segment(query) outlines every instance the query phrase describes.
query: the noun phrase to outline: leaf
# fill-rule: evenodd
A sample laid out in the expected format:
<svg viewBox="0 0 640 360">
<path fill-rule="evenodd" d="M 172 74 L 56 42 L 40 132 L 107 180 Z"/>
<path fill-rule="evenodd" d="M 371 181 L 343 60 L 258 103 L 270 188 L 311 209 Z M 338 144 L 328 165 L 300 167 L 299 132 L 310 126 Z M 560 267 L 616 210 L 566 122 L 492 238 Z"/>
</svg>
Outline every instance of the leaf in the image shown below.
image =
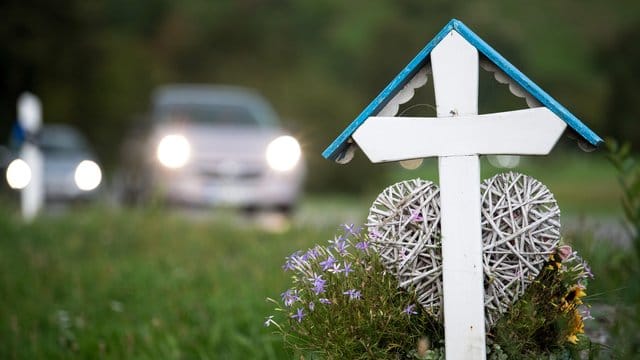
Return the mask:
<svg viewBox="0 0 640 360">
<path fill-rule="evenodd" d="M 631 150 L 631 143 L 626 141 L 618 151 L 618 155 L 622 158 L 626 158 L 630 156 L 629 155 Z"/>
<path fill-rule="evenodd" d="M 636 167 L 636 163 L 635 159 L 631 157 L 627 157 L 626 159 L 625 157 L 622 163 L 622 170 L 624 174 L 632 174 L 634 170 Z"/>
</svg>

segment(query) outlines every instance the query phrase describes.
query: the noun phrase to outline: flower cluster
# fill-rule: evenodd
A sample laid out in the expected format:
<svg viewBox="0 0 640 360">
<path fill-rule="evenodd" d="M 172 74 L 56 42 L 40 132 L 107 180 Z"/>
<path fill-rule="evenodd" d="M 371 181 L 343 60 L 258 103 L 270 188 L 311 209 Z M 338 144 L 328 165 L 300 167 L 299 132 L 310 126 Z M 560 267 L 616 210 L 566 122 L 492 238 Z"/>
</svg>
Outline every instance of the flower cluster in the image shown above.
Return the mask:
<svg viewBox="0 0 640 360">
<path fill-rule="evenodd" d="M 302 357 L 339 358 L 383 358 L 444 359 L 443 341 L 444 333 L 443 324 L 417 303 L 417 295 L 413 291 L 400 289 L 397 276 L 389 273 L 371 243 L 380 235 L 375 233 L 363 234 L 361 229 L 353 225 L 344 225 L 338 234 L 325 245 L 317 245 L 305 251 L 297 251 L 286 257 L 282 270 L 291 276 L 291 286 L 280 294 L 280 300 L 268 299 L 275 304 L 276 314 L 266 317 L 264 325 L 275 327 L 283 336 L 287 344 Z M 521 296 L 487 333 L 487 353 L 489 359 L 503 360 L 509 358 L 536 358 L 579 351 L 590 344 L 584 333 L 584 320 L 591 318 L 585 300 L 587 283 L 593 276 L 588 265 L 571 247 L 564 245 L 556 249 L 536 278 Z M 413 221 L 421 221 L 417 212 Z"/>
<path fill-rule="evenodd" d="M 588 264 L 574 251 L 567 244 L 558 248 L 555 254 L 551 255 L 552 271 L 557 271 L 558 276 L 562 278 L 565 286 L 564 293 L 556 299 L 554 301 L 561 313 L 561 317 L 565 319 L 566 324 L 564 332 L 564 338 L 569 342 L 573 344 L 577 344 L 579 340 L 579 334 L 584 334 L 584 325 L 583 321 L 586 319 L 592 319 L 588 305 L 583 303 L 583 299 L 586 295 L 586 289 L 588 281 L 594 277 Z"/>
<path fill-rule="evenodd" d="M 377 354 L 376 358 L 384 358 L 388 355 L 408 354 L 416 346 L 418 339 L 426 337 L 439 341 L 442 337 L 442 327 L 418 306 L 415 295 L 399 289 L 396 277 L 386 272 L 377 254 L 370 246 L 370 239 L 376 234 L 362 234 L 362 228 L 350 224 L 342 226 L 338 234 L 325 245 L 317 245 L 305 251 L 297 251 L 286 257 L 283 270 L 292 277 L 291 287 L 282 292 L 279 300 L 268 299 L 276 304 L 276 314 L 266 318 L 264 326 L 274 326 L 284 337 L 287 344 L 302 354 L 310 352 L 323 354 L 328 357 L 355 358 L 345 354 Z"/>
<path fill-rule="evenodd" d="M 589 346 L 589 339 L 584 335 L 584 320 L 591 318 L 588 305 L 584 303 L 588 281 L 594 277 L 587 263 L 568 245 L 561 245 L 550 257 L 544 268 L 518 301 L 511 308 L 490 332 L 491 340 L 500 345 L 510 356 L 516 356 L 557 353 L 559 351 L 576 351 Z"/>
<path fill-rule="evenodd" d="M 306 251 L 297 251 L 286 258 L 282 270 L 293 273 L 293 287 L 281 293 L 281 301 L 290 311 L 289 317 L 299 322 L 310 312 L 315 310 L 316 303 L 327 306 L 338 303 L 338 299 L 331 300 L 328 296 L 334 296 L 333 292 L 328 292 L 328 281 L 335 285 L 340 279 L 342 283 L 349 283 L 348 278 L 354 271 L 354 266 L 362 266 L 364 261 L 363 255 L 368 255 L 368 240 L 364 239 L 354 245 L 352 239 L 360 237 L 361 228 L 357 228 L 353 224 L 343 225 L 343 233 L 329 241 L 329 245 L 325 246 L 318 245 Z M 361 300 L 361 291 L 353 287 L 340 293 L 350 300 Z M 355 248 L 355 252 L 350 251 Z"/>
</svg>

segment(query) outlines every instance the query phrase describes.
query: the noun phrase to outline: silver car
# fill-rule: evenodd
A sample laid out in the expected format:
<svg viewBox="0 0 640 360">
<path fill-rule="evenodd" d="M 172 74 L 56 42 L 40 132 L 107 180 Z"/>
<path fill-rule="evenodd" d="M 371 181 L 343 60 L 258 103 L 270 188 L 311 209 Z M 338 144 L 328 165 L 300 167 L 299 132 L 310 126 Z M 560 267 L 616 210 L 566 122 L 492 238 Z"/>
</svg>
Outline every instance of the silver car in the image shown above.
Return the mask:
<svg viewBox="0 0 640 360">
<path fill-rule="evenodd" d="M 157 89 L 152 100 L 152 114 L 149 150 L 151 181 L 153 187 L 168 201 L 197 205 L 228 205 L 250 209 L 259 208 L 272 208 L 287 212 L 293 207 L 300 193 L 305 171 L 300 144 L 280 126 L 278 117 L 268 102 L 254 91 L 236 87 L 185 85 L 172 85 Z"/>
<path fill-rule="evenodd" d="M 43 165 L 42 181 L 45 201 L 50 202 L 67 202 L 79 200 L 86 200 L 95 198 L 98 193 L 102 178 L 102 172 L 94 154 L 83 135 L 71 126 L 60 124 L 45 124 L 37 135 L 37 144 L 42 155 Z M 23 189 L 31 182 L 31 171 L 30 166 L 18 157 L 9 164 L 6 170 L 6 179 L 10 187 L 16 189 Z"/>
</svg>

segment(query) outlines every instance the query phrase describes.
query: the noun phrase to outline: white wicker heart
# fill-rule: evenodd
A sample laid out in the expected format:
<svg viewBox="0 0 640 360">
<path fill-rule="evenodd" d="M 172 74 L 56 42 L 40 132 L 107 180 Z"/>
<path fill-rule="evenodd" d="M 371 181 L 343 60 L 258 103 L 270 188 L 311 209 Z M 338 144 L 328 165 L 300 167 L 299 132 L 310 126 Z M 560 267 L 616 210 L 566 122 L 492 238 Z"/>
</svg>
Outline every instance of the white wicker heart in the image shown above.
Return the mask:
<svg viewBox="0 0 640 360">
<path fill-rule="evenodd" d="M 485 290 L 486 322 L 489 327 L 515 302 L 537 275 L 545 262 L 558 244 L 560 237 L 559 209 L 553 196 L 546 186 L 531 177 L 515 173 L 497 174 L 482 183 L 482 215 L 483 259 Z M 367 224 L 374 248 L 379 252 L 387 268 L 397 275 L 401 287 L 414 289 L 418 295 L 418 300 L 423 307 L 440 319 L 442 315 L 442 261 L 440 247 L 440 228 L 439 191 L 437 186 L 428 181 L 416 179 L 395 184 L 385 189 L 376 199 L 371 207 Z"/>
<path fill-rule="evenodd" d="M 442 263 L 440 241 L 440 212 L 438 187 L 431 182 L 417 179 L 397 183 L 385 189 L 376 199 L 371 207 L 367 225 L 373 246 L 380 255 L 386 267 L 397 276 L 401 287 L 405 288 L 410 287 L 416 291 L 419 303 L 439 318 L 441 314 L 442 294 Z"/>
<path fill-rule="evenodd" d="M 552 194 L 546 186 L 533 178 L 522 174 L 511 172 L 497 175 L 484 181 L 481 186 L 482 200 L 482 228 L 485 295 L 485 315 L 488 325 L 494 325 L 501 314 L 507 311 L 509 306 L 515 302 L 537 275 L 560 241 L 560 210 Z"/>
</svg>

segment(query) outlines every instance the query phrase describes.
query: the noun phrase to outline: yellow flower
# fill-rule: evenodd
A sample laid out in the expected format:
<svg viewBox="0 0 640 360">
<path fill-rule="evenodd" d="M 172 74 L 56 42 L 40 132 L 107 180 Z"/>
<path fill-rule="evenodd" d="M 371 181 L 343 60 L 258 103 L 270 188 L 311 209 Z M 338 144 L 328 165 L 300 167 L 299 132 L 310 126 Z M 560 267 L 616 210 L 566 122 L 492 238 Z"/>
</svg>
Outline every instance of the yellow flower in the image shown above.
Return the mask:
<svg viewBox="0 0 640 360">
<path fill-rule="evenodd" d="M 546 269 L 552 271 L 556 270 L 560 270 L 562 268 L 562 264 L 561 263 L 556 261 L 551 261 L 553 262 L 549 262 L 549 263 L 546 267 Z"/>
<path fill-rule="evenodd" d="M 573 332 L 577 334 L 578 333 L 584 333 L 584 323 L 581 315 L 576 309 L 574 312 L 574 317 L 572 322 L 573 328 Z"/>
<path fill-rule="evenodd" d="M 587 295 L 584 287 L 580 285 L 574 285 L 569 291 L 565 297 L 566 302 L 573 302 L 578 305 L 582 304 L 582 302 L 581 298 L 582 298 Z"/>
<path fill-rule="evenodd" d="M 584 333 L 584 323 L 581 314 L 575 308 L 573 312 L 573 317 L 569 321 L 569 327 L 568 331 L 569 335 L 567 337 L 567 341 L 573 344 L 577 344 L 578 340 L 577 334 Z"/>
<path fill-rule="evenodd" d="M 547 267 L 545 267 L 549 270 L 560 270 L 562 267 L 562 263 L 563 259 L 561 255 L 557 253 L 554 253 L 550 255 Z"/>
</svg>

